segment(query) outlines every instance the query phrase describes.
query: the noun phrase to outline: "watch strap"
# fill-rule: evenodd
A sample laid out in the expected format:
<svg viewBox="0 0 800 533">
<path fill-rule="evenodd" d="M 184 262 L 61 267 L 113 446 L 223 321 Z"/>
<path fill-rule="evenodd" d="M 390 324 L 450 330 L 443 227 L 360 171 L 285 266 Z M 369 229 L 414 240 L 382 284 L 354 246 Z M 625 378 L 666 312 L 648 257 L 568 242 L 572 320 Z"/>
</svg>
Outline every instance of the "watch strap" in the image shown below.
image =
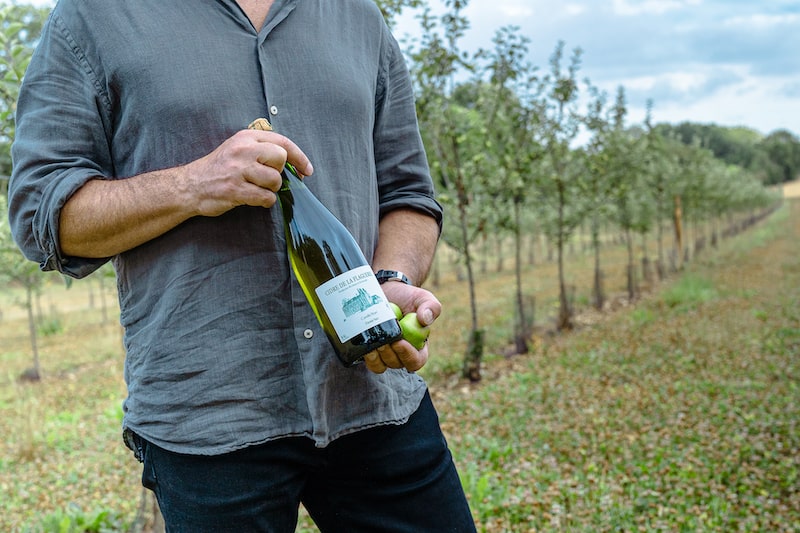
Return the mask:
<svg viewBox="0 0 800 533">
<path fill-rule="evenodd" d="M 412 285 L 407 276 L 400 271 L 392 270 L 382 270 L 377 271 L 375 275 L 379 283 L 382 284 L 388 281 L 399 281 L 409 285 Z"/>
</svg>

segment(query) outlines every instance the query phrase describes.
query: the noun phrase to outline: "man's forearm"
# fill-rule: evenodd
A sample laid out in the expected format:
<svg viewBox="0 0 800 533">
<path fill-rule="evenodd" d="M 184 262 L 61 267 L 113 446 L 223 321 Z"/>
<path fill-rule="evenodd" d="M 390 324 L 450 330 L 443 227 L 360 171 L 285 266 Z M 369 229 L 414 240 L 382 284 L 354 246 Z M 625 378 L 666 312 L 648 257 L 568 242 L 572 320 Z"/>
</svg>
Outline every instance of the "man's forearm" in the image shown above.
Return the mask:
<svg viewBox="0 0 800 533">
<path fill-rule="evenodd" d="M 437 222 L 432 217 L 411 209 L 399 209 L 387 213 L 381 220 L 379 226 L 379 241 L 373 257 L 373 267 L 376 271 L 382 269 L 399 270 L 406 274 L 414 285 L 420 286 L 426 279 L 434 256 L 439 235 L 439 228 Z"/>
<path fill-rule="evenodd" d="M 109 257 L 135 247 L 163 234 L 193 216 L 218 216 L 239 205 L 271 208 L 277 200 L 275 193 L 281 185 L 281 170 L 288 160 L 304 175 L 312 175 L 313 169 L 306 155 L 291 140 L 272 132 L 243 129 L 225 141 L 210 154 L 183 166 L 151 172 L 120 180 L 94 180 L 87 183 L 68 200 L 61 211 L 59 234 L 62 252 L 67 255 L 90 258 Z"/>
<path fill-rule="evenodd" d="M 62 252 L 69 256 L 92 258 L 109 257 L 138 246 L 168 231 L 195 214 L 187 193 L 181 190 L 181 184 L 186 182 L 177 177 L 183 169 L 168 169 L 119 180 L 106 180 L 100 179 L 89 181 L 70 198 L 62 209 L 59 221 L 59 235 Z"/>
</svg>

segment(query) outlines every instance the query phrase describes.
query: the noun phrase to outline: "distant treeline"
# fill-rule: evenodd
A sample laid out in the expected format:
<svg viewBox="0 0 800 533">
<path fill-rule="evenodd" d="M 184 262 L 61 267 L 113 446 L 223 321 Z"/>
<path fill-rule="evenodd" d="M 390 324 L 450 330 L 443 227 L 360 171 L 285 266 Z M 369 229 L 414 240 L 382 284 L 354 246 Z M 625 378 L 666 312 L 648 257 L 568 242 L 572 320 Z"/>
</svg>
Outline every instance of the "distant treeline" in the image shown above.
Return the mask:
<svg viewBox="0 0 800 533">
<path fill-rule="evenodd" d="M 784 129 L 776 130 L 765 136 L 755 130 L 745 127 L 725 127 L 712 124 L 704 124 L 689 122 L 683 122 L 676 125 L 660 124 L 656 127 L 657 131 L 667 137 L 672 137 L 688 145 L 698 143 L 712 152 L 714 156 L 729 164 L 739 166 L 753 173 L 766 185 L 776 185 L 795 180 L 800 176 L 800 139 L 789 131 Z"/>
</svg>

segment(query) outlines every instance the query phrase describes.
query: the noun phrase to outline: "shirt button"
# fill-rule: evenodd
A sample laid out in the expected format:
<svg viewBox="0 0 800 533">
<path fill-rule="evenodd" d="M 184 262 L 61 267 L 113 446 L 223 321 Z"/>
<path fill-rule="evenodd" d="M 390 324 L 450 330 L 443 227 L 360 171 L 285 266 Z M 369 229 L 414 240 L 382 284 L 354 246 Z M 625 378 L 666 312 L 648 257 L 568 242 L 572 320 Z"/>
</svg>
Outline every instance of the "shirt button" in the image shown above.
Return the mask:
<svg viewBox="0 0 800 533">
<path fill-rule="evenodd" d="M 314 333 L 311 329 L 306 329 L 303 334 L 306 339 L 310 339 L 313 337 Z"/>
<path fill-rule="evenodd" d="M 276 115 L 278 114 L 278 110 L 277 106 L 273 106 L 275 105 L 271 106 L 269 110 L 271 115 Z"/>
</svg>

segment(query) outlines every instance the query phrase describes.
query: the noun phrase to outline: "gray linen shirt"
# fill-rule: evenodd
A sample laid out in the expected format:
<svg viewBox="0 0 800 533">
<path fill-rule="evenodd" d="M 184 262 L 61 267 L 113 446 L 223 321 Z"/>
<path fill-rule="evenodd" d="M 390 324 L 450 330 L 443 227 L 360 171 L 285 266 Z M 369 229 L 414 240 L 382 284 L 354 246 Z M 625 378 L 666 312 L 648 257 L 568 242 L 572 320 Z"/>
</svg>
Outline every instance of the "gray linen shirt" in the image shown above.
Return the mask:
<svg viewBox="0 0 800 533">
<path fill-rule="evenodd" d="M 399 48 L 371 0 L 276 0 L 264 27 L 257 32 L 234 0 L 167 1 L 163 0 L 60 0 L 51 14 L 19 95 L 9 213 L 15 238 L 28 258 L 73 277 L 85 277 L 106 261 L 64 256 L 58 242 L 59 213 L 66 200 L 90 178 L 118 179 L 183 164 L 207 154 L 256 117 L 269 116 L 276 130 L 290 137 L 309 155 L 316 173 L 305 182 L 354 235 L 369 260 L 377 243 L 379 216 L 397 207 L 410 207 L 441 220 L 416 122 L 411 83 Z M 239 207 L 217 218 L 195 217 L 154 240 L 114 257 L 126 350 L 125 375 L 129 394 L 124 406 L 124 425 L 161 447 L 180 453 L 219 454 L 284 436 L 307 436 L 323 447 L 339 436 L 377 425 L 404 422 L 419 404 L 426 386 L 419 376 L 395 369 L 376 376 L 362 366 L 346 369 L 338 362 L 289 267 L 278 206 L 271 209 Z"/>
</svg>

